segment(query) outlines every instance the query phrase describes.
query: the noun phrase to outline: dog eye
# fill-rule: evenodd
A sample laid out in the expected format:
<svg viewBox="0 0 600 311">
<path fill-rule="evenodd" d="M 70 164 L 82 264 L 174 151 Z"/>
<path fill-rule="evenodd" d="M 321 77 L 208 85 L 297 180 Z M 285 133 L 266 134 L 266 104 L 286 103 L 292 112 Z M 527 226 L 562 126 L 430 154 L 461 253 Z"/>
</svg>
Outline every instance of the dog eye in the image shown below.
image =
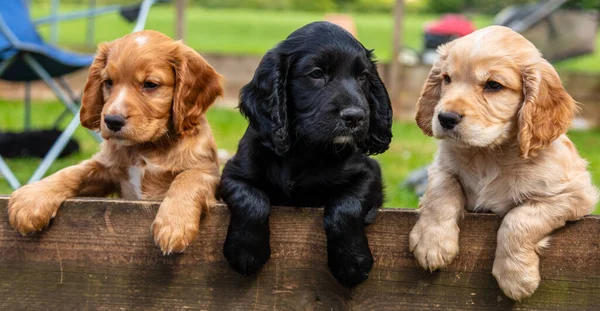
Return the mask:
<svg viewBox="0 0 600 311">
<path fill-rule="evenodd" d="M 146 89 L 154 89 L 158 87 L 158 85 L 157 84 L 152 82 L 146 81 L 145 83 L 144 81 L 144 86 L 142 86 Z"/>
<path fill-rule="evenodd" d="M 309 76 L 312 78 L 316 79 L 320 79 L 324 78 L 324 74 L 322 70 L 318 69 L 316 69 L 309 73 Z"/>
<path fill-rule="evenodd" d="M 104 85 L 108 88 L 111 88 L 113 85 L 113 81 L 110 79 L 108 79 L 104 81 Z"/>
<path fill-rule="evenodd" d="M 359 76 L 359 80 L 362 81 L 366 80 L 368 77 L 368 72 L 364 71 L 366 72 L 364 72 Z"/>
<path fill-rule="evenodd" d="M 444 74 L 443 77 L 444 81 L 446 84 L 450 84 L 451 82 L 451 78 L 446 74 Z"/>
<path fill-rule="evenodd" d="M 484 89 L 489 90 L 497 91 L 502 89 L 503 87 L 504 86 L 495 81 L 491 80 L 491 81 L 486 82 Z"/>
</svg>

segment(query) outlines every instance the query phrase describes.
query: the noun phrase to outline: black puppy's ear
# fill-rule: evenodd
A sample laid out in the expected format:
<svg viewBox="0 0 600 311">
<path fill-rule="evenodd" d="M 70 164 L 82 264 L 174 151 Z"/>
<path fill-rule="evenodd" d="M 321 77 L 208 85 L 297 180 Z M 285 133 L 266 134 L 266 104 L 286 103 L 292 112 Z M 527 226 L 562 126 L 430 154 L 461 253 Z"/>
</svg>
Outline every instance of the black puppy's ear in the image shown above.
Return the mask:
<svg viewBox="0 0 600 311">
<path fill-rule="evenodd" d="M 371 63 L 369 78 L 369 91 L 368 98 L 370 110 L 370 117 L 369 128 L 366 139 L 360 148 L 368 155 L 373 155 L 382 153 L 388 149 L 392 136 L 391 126 L 392 128 L 392 111 L 391 104 L 388 93 L 378 73 L 375 61 L 373 59 L 372 51 L 367 51 L 367 55 L 370 59 Z"/>
<path fill-rule="evenodd" d="M 289 150 L 290 146 L 288 128 L 286 97 L 286 88 L 287 66 L 285 63 L 285 58 L 277 53 L 275 48 L 270 51 L 264 56 L 255 72 L 252 80 L 242 88 L 240 95 L 240 101 L 239 108 L 241 112 L 249 121 L 252 128 L 258 132 L 264 139 L 263 144 L 268 147 L 281 156 Z"/>
</svg>

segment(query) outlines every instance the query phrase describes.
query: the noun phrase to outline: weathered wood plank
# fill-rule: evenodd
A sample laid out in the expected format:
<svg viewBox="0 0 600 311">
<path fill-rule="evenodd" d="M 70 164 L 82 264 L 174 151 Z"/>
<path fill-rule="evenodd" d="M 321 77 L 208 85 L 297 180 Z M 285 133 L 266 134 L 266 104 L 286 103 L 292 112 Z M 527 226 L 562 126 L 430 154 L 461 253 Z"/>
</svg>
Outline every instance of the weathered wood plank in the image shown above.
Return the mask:
<svg viewBox="0 0 600 311">
<path fill-rule="evenodd" d="M 227 228 L 229 214 L 225 206 L 217 206 L 209 217 L 203 218 L 201 237 L 184 254 L 164 257 L 153 244 L 149 229 L 158 207 L 157 202 L 132 202 L 113 200 L 76 199 L 65 203 L 48 230 L 34 236 L 22 237 L 9 226 L 6 215 L 7 197 L 0 197 L 0 310 L 29 309 L 63 310 L 68 309 L 199 309 L 222 310 L 234 309 L 287 310 L 354 309 L 359 310 L 496 309 L 577 310 L 597 310 L 600 305 L 600 217 L 590 216 L 582 221 L 568 225 L 554 234 L 550 247 L 541 258 L 542 284 L 534 296 L 522 303 L 513 303 L 501 293 L 491 273 L 499 217 L 486 214 L 469 214 L 461 224 L 460 254 L 451 266 L 440 272 L 431 273 L 421 270 L 408 250 L 408 234 L 417 218 L 412 210 L 384 209 L 368 230 L 369 240 L 376 263 L 368 281 L 350 291 L 338 285 L 327 269 L 325 239 L 322 228 L 322 209 L 273 208 L 271 220 L 272 258 L 257 277 L 243 277 L 229 269 L 221 251 Z"/>
</svg>

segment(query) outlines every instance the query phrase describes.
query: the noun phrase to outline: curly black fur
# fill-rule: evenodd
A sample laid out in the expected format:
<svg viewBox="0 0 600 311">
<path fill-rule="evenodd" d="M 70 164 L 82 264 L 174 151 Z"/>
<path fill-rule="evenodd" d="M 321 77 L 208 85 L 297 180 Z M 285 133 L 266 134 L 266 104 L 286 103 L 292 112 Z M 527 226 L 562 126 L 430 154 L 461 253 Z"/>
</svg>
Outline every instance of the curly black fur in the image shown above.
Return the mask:
<svg viewBox="0 0 600 311">
<path fill-rule="evenodd" d="M 219 193 L 231 210 L 231 219 L 223 252 L 233 268 L 243 274 L 255 274 L 266 262 L 270 256 L 268 217 L 271 205 L 325 207 L 324 223 L 328 244 L 328 264 L 333 274 L 341 284 L 351 287 L 364 281 L 372 267 L 373 261 L 364 229 L 373 219 L 384 198 L 379 164 L 366 155 L 381 153 L 388 149 L 391 138 L 392 111 L 388 94 L 377 72 L 372 52 L 366 49 L 350 34 L 338 26 L 325 22 L 316 22 L 298 29 L 264 56 L 252 80 L 241 91 L 239 108 L 250 124 L 239 144 L 237 153 L 224 167 Z M 349 110 L 364 116 L 351 123 L 341 118 Z"/>
</svg>

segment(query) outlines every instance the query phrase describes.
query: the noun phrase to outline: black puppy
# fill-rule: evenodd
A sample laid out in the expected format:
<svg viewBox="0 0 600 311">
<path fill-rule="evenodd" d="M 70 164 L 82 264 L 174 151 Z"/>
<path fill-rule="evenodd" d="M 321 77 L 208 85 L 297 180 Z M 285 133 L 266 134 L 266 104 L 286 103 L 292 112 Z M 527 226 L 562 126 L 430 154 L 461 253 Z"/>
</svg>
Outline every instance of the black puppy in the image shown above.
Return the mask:
<svg viewBox="0 0 600 311">
<path fill-rule="evenodd" d="M 371 51 L 366 49 L 347 31 L 331 23 L 315 22 L 298 29 L 264 56 L 252 80 L 241 91 L 239 108 L 250 124 L 239 144 L 237 153 L 224 167 L 219 193 L 231 210 L 231 219 L 224 247 L 224 255 L 234 269 L 243 274 L 255 274 L 270 257 L 270 235 L 268 219 L 271 205 L 325 207 L 324 226 L 327 235 L 328 265 L 333 274 L 341 284 L 350 287 L 357 285 L 366 279 L 373 265 L 373 261 L 364 229 L 374 218 L 383 201 L 382 179 L 378 163 L 366 155 L 381 153 L 388 149 L 391 138 L 392 111 L 387 91 L 378 75 Z"/>
</svg>

